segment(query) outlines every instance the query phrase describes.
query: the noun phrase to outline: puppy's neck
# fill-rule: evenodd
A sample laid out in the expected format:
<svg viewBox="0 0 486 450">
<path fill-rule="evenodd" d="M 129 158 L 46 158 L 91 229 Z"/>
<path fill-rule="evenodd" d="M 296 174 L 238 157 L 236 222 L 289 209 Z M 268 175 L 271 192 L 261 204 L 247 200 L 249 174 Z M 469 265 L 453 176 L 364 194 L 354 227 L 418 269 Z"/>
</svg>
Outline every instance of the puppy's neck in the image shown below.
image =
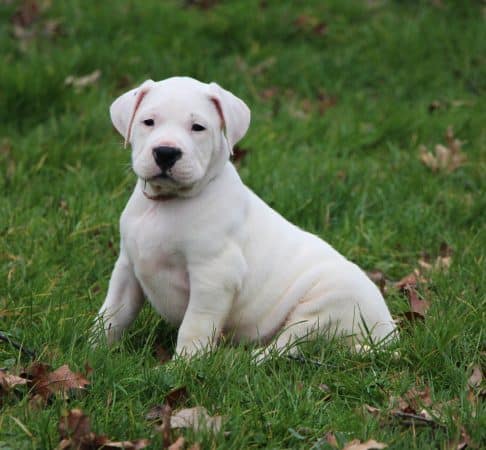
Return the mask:
<svg viewBox="0 0 486 450">
<path fill-rule="evenodd" d="M 160 194 L 152 195 L 148 193 L 144 190 L 142 190 L 143 193 L 146 198 L 150 200 L 159 201 L 166 201 L 177 198 L 177 196 L 175 195 L 169 195 Z"/>
</svg>

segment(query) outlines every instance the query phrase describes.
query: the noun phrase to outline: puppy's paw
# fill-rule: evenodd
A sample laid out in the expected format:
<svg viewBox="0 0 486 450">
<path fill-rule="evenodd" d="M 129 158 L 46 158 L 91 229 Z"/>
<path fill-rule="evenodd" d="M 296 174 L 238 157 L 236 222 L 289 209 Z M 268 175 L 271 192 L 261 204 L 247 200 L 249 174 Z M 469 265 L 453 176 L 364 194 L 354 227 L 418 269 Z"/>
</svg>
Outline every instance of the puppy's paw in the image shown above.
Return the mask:
<svg viewBox="0 0 486 450">
<path fill-rule="evenodd" d="M 192 341 L 188 341 L 182 342 L 177 344 L 175 353 L 173 358 L 180 359 L 189 360 L 193 358 L 209 352 L 209 348 L 201 346 L 200 341 L 194 340 Z"/>
</svg>

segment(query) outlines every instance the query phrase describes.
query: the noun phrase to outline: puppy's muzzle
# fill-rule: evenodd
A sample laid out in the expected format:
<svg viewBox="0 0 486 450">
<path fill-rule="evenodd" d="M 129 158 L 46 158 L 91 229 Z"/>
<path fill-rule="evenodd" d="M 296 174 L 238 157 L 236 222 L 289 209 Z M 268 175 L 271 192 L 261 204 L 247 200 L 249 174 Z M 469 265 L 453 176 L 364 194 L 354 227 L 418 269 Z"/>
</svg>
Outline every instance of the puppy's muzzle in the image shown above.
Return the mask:
<svg viewBox="0 0 486 450">
<path fill-rule="evenodd" d="M 177 160 L 179 160 L 182 156 L 182 151 L 178 148 L 167 146 L 160 146 L 152 149 L 152 153 L 155 161 L 157 165 L 162 171 L 164 173 L 168 170 L 173 167 Z"/>
</svg>

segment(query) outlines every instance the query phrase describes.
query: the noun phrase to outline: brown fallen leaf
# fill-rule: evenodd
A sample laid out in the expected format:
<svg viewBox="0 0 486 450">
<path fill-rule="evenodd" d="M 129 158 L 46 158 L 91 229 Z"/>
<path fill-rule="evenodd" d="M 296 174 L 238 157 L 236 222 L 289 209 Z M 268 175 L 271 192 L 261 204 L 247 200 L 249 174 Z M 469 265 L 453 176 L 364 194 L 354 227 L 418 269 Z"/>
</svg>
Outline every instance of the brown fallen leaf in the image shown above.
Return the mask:
<svg viewBox="0 0 486 450">
<path fill-rule="evenodd" d="M 412 388 L 405 393 L 403 397 L 408 404 L 409 408 L 411 408 L 415 412 L 424 407 L 430 407 L 432 404 L 432 399 L 430 393 L 430 386 L 426 386 L 422 389 L 418 389 L 415 387 Z"/>
<path fill-rule="evenodd" d="M 0 395 L 2 391 L 7 391 L 20 385 L 26 385 L 29 380 L 19 376 L 7 373 L 6 371 L 0 370 Z"/>
<path fill-rule="evenodd" d="M 188 7 L 193 7 L 198 8 L 202 10 L 206 10 L 210 9 L 215 6 L 219 3 L 219 0 L 185 0 L 185 6 Z"/>
<path fill-rule="evenodd" d="M 305 14 L 301 14 L 293 21 L 294 27 L 299 31 L 308 33 L 312 34 L 316 36 L 324 36 L 327 32 L 327 24 L 314 16 L 312 16 Z"/>
<path fill-rule="evenodd" d="M 423 164 L 435 172 L 443 171 L 441 172 L 451 173 L 459 167 L 463 165 L 466 160 L 466 155 L 461 150 L 463 142 L 455 138 L 453 130 L 450 125 L 447 129 L 445 137 L 446 141 L 446 145 L 438 144 L 435 147 L 435 154 L 431 153 L 426 146 L 420 146 L 420 158 Z"/>
<path fill-rule="evenodd" d="M 410 306 L 410 310 L 402 315 L 411 320 L 419 319 L 423 320 L 430 306 L 430 302 L 425 299 L 420 297 L 418 291 L 418 286 L 429 283 L 429 278 L 430 273 L 435 272 L 447 271 L 452 262 L 452 249 L 444 242 L 440 245 L 439 254 L 433 262 L 428 255 L 424 254 L 418 261 L 418 267 L 413 270 L 413 272 L 404 277 L 393 285 L 394 287 L 406 294 Z"/>
<path fill-rule="evenodd" d="M 185 440 L 183 436 L 180 436 L 176 441 L 167 447 L 168 449 L 169 450 L 179 450 L 183 449 L 185 444 Z"/>
<path fill-rule="evenodd" d="M 454 440 L 449 442 L 448 449 L 451 450 L 462 450 L 468 448 L 477 448 L 477 445 L 473 442 L 471 438 L 463 426 L 461 426 L 460 440 Z"/>
<path fill-rule="evenodd" d="M 383 449 L 387 447 L 388 447 L 388 445 L 371 439 L 365 442 L 361 442 L 360 440 L 356 439 L 352 441 L 351 441 L 344 446 L 342 450 L 362 450 Z"/>
<path fill-rule="evenodd" d="M 440 245 L 439 254 L 433 262 L 427 255 L 425 255 L 419 259 L 418 264 L 420 266 L 418 270 L 423 273 L 426 272 L 447 272 L 452 262 L 452 256 L 453 250 L 444 242 Z"/>
<path fill-rule="evenodd" d="M 483 378 L 483 376 L 481 368 L 478 364 L 473 367 L 472 373 L 468 380 L 468 386 L 473 389 L 478 389 L 481 385 Z"/>
<path fill-rule="evenodd" d="M 269 58 L 263 60 L 251 68 L 249 69 L 249 73 L 254 76 L 262 75 L 263 74 L 269 70 L 272 66 L 274 66 L 278 59 L 274 56 L 270 56 Z"/>
<path fill-rule="evenodd" d="M 170 406 L 165 404 L 160 404 L 162 405 L 157 405 L 153 407 L 146 413 L 145 418 L 146 420 L 153 421 L 162 421 L 164 416 L 166 413 L 164 409 L 164 407 L 169 406 L 170 409 Z"/>
<path fill-rule="evenodd" d="M 101 75 L 101 71 L 98 69 L 91 73 L 83 76 L 78 77 L 72 75 L 68 76 L 65 80 L 65 85 L 75 87 L 73 88 L 80 89 L 95 84 L 99 79 Z"/>
<path fill-rule="evenodd" d="M 139 450 L 145 448 L 150 444 L 150 440 L 146 439 L 136 439 L 138 440 L 126 441 L 119 441 L 115 442 L 108 440 L 103 444 L 102 449 L 117 448 L 127 450 Z"/>
<path fill-rule="evenodd" d="M 172 390 L 165 396 L 163 403 L 155 406 L 151 408 L 149 412 L 145 416 L 146 420 L 154 421 L 159 420 L 163 420 L 167 413 L 167 409 L 166 406 L 170 406 L 171 410 L 178 406 L 184 402 L 188 399 L 188 392 L 186 387 L 183 386 Z"/>
<path fill-rule="evenodd" d="M 0 163 L 2 163 L 4 172 L 9 180 L 12 178 L 15 172 L 16 168 L 16 163 L 13 155 L 11 143 L 9 139 L 2 139 L 0 146 Z"/>
<path fill-rule="evenodd" d="M 64 365 L 52 372 L 47 372 L 43 366 L 40 370 L 40 366 L 36 367 L 39 372 L 32 380 L 33 388 L 34 393 L 41 395 L 46 401 L 52 394 L 60 393 L 67 395 L 69 391 L 77 391 L 84 390 L 90 383 L 82 374 L 78 373 L 72 372 L 68 365 Z"/>
<path fill-rule="evenodd" d="M 479 365 L 473 366 L 472 375 L 468 378 L 467 387 L 467 400 L 471 407 L 471 413 L 473 417 L 476 417 L 479 405 L 480 398 L 484 397 L 486 393 L 486 389 L 482 388 L 482 384 L 483 376 L 481 368 Z"/>
<path fill-rule="evenodd" d="M 58 429 L 61 440 L 58 447 L 58 450 L 70 449 L 75 450 L 91 450 L 117 448 L 128 450 L 139 450 L 147 447 L 151 442 L 147 439 L 141 439 L 129 441 L 112 441 L 105 436 L 97 434 L 91 431 L 90 419 L 79 409 L 73 409 L 60 419 Z"/>
<path fill-rule="evenodd" d="M 89 418 L 79 409 L 73 409 L 65 416 L 61 417 L 58 426 L 58 431 L 61 438 L 61 444 L 64 441 L 70 441 L 65 443 L 59 448 L 71 448 L 67 445 L 76 444 L 81 444 L 84 442 L 92 441 L 96 438 L 92 432 L 91 434 L 91 427 Z"/>
<path fill-rule="evenodd" d="M 195 406 L 197 407 L 182 409 L 175 411 L 171 417 L 171 429 L 184 428 L 190 428 L 195 430 L 206 429 L 217 433 L 221 428 L 222 424 L 222 416 L 210 416 L 205 408 L 201 406 Z"/>
<path fill-rule="evenodd" d="M 13 25 L 25 28 L 31 26 L 35 21 L 39 19 L 40 14 L 40 10 L 38 2 L 34 0 L 24 0 L 16 10 L 10 20 Z"/>
<path fill-rule="evenodd" d="M 42 29 L 42 34 L 47 37 L 54 38 L 65 34 L 65 33 L 62 22 L 60 19 L 48 19 L 43 22 Z"/>
<path fill-rule="evenodd" d="M 338 448 L 338 443 L 334 433 L 330 432 L 327 432 L 325 436 L 325 439 L 328 444 L 332 447 L 334 448 Z"/>
<path fill-rule="evenodd" d="M 425 317 L 427 312 L 430 307 L 430 303 L 426 300 L 420 299 L 417 290 L 412 286 L 407 286 L 403 289 L 406 294 L 409 302 L 410 308 L 410 312 L 420 317 Z"/>
<path fill-rule="evenodd" d="M 161 414 L 162 423 L 158 430 L 159 430 L 162 436 L 163 444 L 164 447 L 168 447 L 170 444 L 172 439 L 171 432 L 171 425 L 170 427 L 171 422 L 172 408 L 167 404 L 163 404 Z"/>
<path fill-rule="evenodd" d="M 365 410 L 369 413 L 374 416 L 378 416 L 381 412 L 381 410 L 380 409 L 367 404 L 364 404 L 363 406 Z"/>
<path fill-rule="evenodd" d="M 442 426 L 440 421 L 441 412 L 445 404 L 440 404 L 434 405 L 430 393 L 430 389 L 427 385 L 425 388 L 421 389 L 414 387 L 410 389 L 401 397 L 394 396 L 390 397 L 390 407 L 392 408 L 389 414 L 396 419 L 398 419 L 402 425 L 410 425 L 415 426 L 419 425 Z"/>
<path fill-rule="evenodd" d="M 170 361 L 171 359 L 171 355 L 167 349 L 163 346 L 161 345 L 157 345 L 155 349 L 155 356 L 160 364 L 164 364 Z"/>
<path fill-rule="evenodd" d="M 320 89 L 317 95 L 318 105 L 318 111 L 321 116 L 324 115 L 327 110 L 335 106 L 337 102 L 337 97 L 333 95 L 331 95 L 326 91 L 322 89 Z"/>
<path fill-rule="evenodd" d="M 270 100 L 279 95 L 279 90 L 276 86 L 272 86 L 262 90 L 260 93 L 260 98 L 265 101 L 266 101 Z"/>
<path fill-rule="evenodd" d="M 393 285 L 399 290 L 403 290 L 406 286 L 411 286 L 415 287 L 420 284 L 424 284 L 428 282 L 428 279 L 424 278 L 422 274 L 418 269 L 414 269 L 414 271 L 404 277 Z"/>
</svg>

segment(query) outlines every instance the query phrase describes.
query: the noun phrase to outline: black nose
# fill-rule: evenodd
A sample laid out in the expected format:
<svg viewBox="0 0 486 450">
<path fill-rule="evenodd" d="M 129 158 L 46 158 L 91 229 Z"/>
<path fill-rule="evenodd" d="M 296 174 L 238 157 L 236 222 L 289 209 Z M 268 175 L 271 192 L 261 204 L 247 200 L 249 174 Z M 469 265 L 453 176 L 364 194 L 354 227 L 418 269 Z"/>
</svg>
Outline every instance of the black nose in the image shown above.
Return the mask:
<svg viewBox="0 0 486 450">
<path fill-rule="evenodd" d="M 152 152 L 156 163 L 162 171 L 166 171 L 172 167 L 178 159 L 182 158 L 182 151 L 178 148 L 166 146 L 161 146 L 153 148 Z"/>
</svg>

